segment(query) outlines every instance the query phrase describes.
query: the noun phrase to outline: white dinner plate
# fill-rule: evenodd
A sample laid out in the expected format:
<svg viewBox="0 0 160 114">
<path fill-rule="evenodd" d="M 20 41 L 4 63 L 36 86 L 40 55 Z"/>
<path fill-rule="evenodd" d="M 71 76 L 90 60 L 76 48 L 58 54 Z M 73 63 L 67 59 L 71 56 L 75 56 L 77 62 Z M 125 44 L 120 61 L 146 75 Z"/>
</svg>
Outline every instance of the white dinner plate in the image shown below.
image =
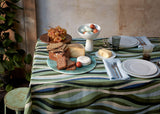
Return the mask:
<svg viewBox="0 0 160 114">
<path fill-rule="evenodd" d="M 104 59 L 108 59 L 115 58 L 116 57 L 116 53 L 112 51 L 112 56 L 109 58 L 105 58 L 99 55 L 98 52 L 99 51 L 95 52 L 95 55 L 99 58 Z"/>
<path fill-rule="evenodd" d="M 128 48 L 135 47 L 139 45 L 139 41 L 134 37 L 126 36 L 119 36 L 121 37 L 120 42 L 120 48 Z M 112 38 L 113 37 L 109 38 L 108 42 L 111 44 L 112 44 Z"/>
<path fill-rule="evenodd" d="M 129 59 L 127 60 L 122 62 L 122 68 L 129 74 L 133 76 L 143 76 L 141 77 L 147 76 L 151 76 L 156 74 L 158 70 L 158 67 L 153 63 L 145 60 L 137 59 Z"/>
<path fill-rule="evenodd" d="M 141 76 L 137 75 L 130 75 L 138 78 L 153 78 L 159 76 L 160 72 L 158 65 L 157 67 L 158 69 L 156 73 L 152 75 Z"/>
</svg>

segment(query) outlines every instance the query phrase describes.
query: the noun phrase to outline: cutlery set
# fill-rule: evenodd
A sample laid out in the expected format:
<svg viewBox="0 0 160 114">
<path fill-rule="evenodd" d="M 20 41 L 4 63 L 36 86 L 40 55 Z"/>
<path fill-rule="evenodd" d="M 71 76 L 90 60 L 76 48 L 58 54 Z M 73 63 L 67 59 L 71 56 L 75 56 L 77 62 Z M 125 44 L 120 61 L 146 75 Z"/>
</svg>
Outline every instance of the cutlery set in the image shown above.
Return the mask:
<svg viewBox="0 0 160 114">
<path fill-rule="evenodd" d="M 118 67 L 116 62 L 113 62 L 112 67 L 114 71 L 116 74 L 117 79 L 121 79 L 122 77 L 122 75 Z"/>
<path fill-rule="evenodd" d="M 136 39 L 140 42 L 140 46 L 141 44 L 142 46 L 147 44 L 140 38 L 136 37 Z"/>
<path fill-rule="evenodd" d="M 120 59 L 116 59 L 118 58 L 114 59 L 110 59 L 106 60 L 108 59 L 103 59 L 103 62 L 107 73 L 111 81 L 112 80 L 126 80 L 130 79 L 130 76 L 125 72 L 121 66 L 121 62 Z"/>
<path fill-rule="evenodd" d="M 112 50 L 113 49 L 107 39 L 103 39 L 103 47 L 105 47 L 107 49 L 111 49 Z"/>
<path fill-rule="evenodd" d="M 109 44 L 107 39 L 103 39 L 103 46 L 106 47 L 110 47 L 110 44 Z"/>
<path fill-rule="evenodd" d="M 126 71 L 124 71 L 123 67 L 120 65 L 121 63 L 119 59 L 111 59 L 113 60 L 109 59 L 111 60 L 103 60 L 103 62 L 104 62 L 107 73 L 109 76 L 111 80 L 118 80 L 129 79 L 130 77 Z M 127 48 L 127 45 L 128 47 L 130 43 L 130 47 L 133 47 L 138 46 L 138 48 L 140 47 L 144 47 L 145 45 L 149 45 L 147 44 L 151 42 L 147 41 L 147 38 L 145 37 L 129 37 L 123 36 L 122 35 L 123 39 L 121 46 L 124 46 L 124 48 Z M 105 49 L 111 49 L 112 51 L 111 43 L 110 39 L 106 38 L 104 39 L 103 40 L 103 47 L 107 48 Z"/>
</svg>

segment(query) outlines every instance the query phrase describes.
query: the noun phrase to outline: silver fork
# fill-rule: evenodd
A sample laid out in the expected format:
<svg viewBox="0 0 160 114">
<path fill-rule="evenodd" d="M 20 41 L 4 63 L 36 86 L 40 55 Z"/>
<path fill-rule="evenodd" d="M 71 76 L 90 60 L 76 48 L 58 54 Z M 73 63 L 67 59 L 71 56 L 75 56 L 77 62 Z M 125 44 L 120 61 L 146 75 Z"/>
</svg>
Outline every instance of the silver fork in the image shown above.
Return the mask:
<svg viewBox="0 0 160 114">
<path fill-rule="evenodd" d="M 118 73 L 116 72 L 118 76 L 118 78 L 122 78 L 122 75 L 118 67 L 116 62 L 113 62 L 113 66 L 117 69 Z"/>
<path fill-rule="evenodd" d="M 110 45 L 107 39 L 103 39 L 103 47 L 105 47 L 107 49 L 112 49 L 110 46 Z"/>
<path fill-rule="evenodd" d="M 115 68 L 115 65 L 113 63 L 111 66 L 116 74 L 116 79 L 119 78 L 118 74 Z"/>
</svg>

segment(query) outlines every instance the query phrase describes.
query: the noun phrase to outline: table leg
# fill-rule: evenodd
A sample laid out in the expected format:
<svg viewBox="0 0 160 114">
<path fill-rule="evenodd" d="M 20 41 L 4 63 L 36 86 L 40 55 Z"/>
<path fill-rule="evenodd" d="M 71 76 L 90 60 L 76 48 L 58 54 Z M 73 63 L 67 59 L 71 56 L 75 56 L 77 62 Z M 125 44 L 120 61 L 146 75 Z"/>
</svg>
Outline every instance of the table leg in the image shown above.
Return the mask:
<svg viewBox="0 0 160 114">
<path fill-rule="evenodd" d="M 4 105 L 4 114 L 6 114 L 6 105 Z"/>
<path fill-rule="evenodd" d="M 21 112 L 17 110 L 16 109 L 16 114 L 21 114 Z"/>
</svg>

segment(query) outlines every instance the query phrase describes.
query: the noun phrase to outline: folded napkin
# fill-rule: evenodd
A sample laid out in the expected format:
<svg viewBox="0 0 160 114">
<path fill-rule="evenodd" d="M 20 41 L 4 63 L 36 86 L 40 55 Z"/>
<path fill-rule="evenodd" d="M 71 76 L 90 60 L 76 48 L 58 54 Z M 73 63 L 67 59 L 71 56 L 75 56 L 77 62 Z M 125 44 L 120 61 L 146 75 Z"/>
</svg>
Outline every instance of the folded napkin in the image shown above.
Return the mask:
<svg viewBox="0 0 160 114">
<path fill-rule="evenodd" d="M 111 80 L 127 80 L 131 78 L 128 76 L 128 75 L 123 69 L 121 65 L 121 63 L 120 59 L 103 59 L 103 62 L 105 66 L 105 68 L 110 79 Z M 118 68 L 122 76 L 122 78 L 118 78 L 116 72 L 118 72 L 115 68 L 115 70 L 112 68 L 113 62 L 116 62 Z"/>
<path fill-rule="evenodd" d="M 152 45 L 154 48 L 154 46 L 146 36 L 142 36 L 138 37 L 135 38 L 139 39 L 142 39 L 145 43 L 147 45 Z M 140 48 L 141 48 L 144 46 L 142 45 L 137 46 Z"/>
</svg>

